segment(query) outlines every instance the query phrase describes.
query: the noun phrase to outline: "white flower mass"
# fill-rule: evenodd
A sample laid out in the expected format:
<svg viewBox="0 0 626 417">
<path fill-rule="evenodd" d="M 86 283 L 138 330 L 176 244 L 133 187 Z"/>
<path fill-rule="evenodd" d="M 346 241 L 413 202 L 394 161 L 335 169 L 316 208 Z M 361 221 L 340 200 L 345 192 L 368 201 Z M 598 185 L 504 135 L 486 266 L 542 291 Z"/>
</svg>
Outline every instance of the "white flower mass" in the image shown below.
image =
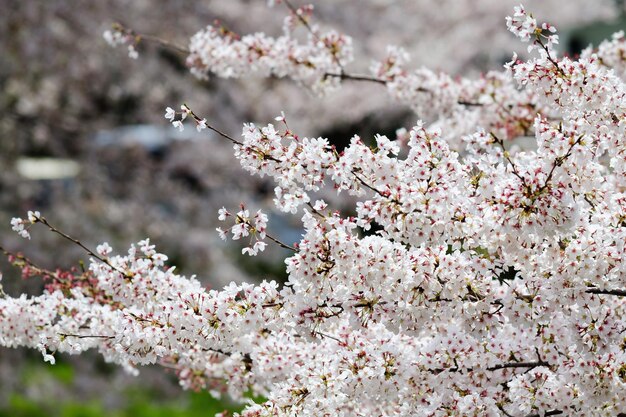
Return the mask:
<svg viewBox="0 0 626 417">
<path fill-rule="evenodd" d="M 96 348 L 107 360 L 134 372 L 141 365 L 156 363 L 176 368 L 182 387 L 222 392 L 241 402 L 249 391 L 264 398 L 260 403 L 250 402 L 240 416 L 615 416 L 626 410 L 626 67 L 624 32 L 575 58 L 557 54 L 558 35 L 553 25 L 539 23 L 520 5 L 506 21 L 507 29 L 530 47 L 531 59 L 510 61 L 502 71 L 492 71 L 477 79 L 459 78 L 427 68 L 408 69 L 409 54 L 392 46 L 386 58 L 373 64 L 368 78 L 385 85 L 391 97 L 432 122 L 419 121 L 399 138 L 354 136 L 346 148 L 338 151 L 326 138 L 303 138 L 288 129 L 285 113 L 274 119 L 280 126 L 245 124 L 233 152 L 246 172 L 273 179 L 276 208 L 301 218 L 304 234 L 286 259 L 287 283 L 232 284 L 221 290 L 206 290 L 196 279 L 178 275 L 147 239 L 118 256 L 103 242 L 81 280 L 61 280 L 38 297 L 0 295 L 0 346 L 37 348 L 53 364 L 55 352 L 79 353 Z M 187 63 L 194 76 L 243 77 L 252 75 L 288 77 L 318 93 L 340 88 L 353 54 L 351 37 L 312 26 L 306 42 L 299 42 L 289 32 L 293 22 L 276 38 L 260 33 L 240 37 L 211 25 L 192 37 Z M 237 211 L 219 210 L 220 237 L 243 241 L 247 255 L 258 255 L 273 240 L 267 214 L 242 207 Z M 352 213 L 340 213 L 315 194 L 326 187 L 359 198 Z M 164 116 L 181 131 L 188 114 L 200 132 L 211 124 L 183 104 L 179 113 L 168 107 Z M 15 218 L 11 223 L 16 233 L 29 238 L 28 225 L 42 221 L 39 212 L 31 212 L 26 220 Z M 510 142 L 521 136 L 533 137 L 534 150 L 514 150 Z M 127 39 L 108 32 L 110 43 L 121 44 Z"/>
</svg>

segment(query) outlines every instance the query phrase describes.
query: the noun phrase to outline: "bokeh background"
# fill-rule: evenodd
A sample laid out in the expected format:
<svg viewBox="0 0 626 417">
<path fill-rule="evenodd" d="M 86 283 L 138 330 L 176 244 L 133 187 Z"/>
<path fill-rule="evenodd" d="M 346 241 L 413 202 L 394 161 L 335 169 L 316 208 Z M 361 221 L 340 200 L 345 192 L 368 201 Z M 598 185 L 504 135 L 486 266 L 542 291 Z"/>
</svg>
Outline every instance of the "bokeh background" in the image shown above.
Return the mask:
<svg viewBox="0 0 626 417">
<path fill-rule="evenodd" d="M 143 42 L 138 60 L 129 59 L 124 48 L 110 49 L 101 35 L 114 22 L 185 46 L 192 34 L 216 20 L 239 34 L 261 31 L 278 36 L 288 9 L 280 5 L 268 8 L 265 0 L 106 0 L 93 2 L 61 0 L 0 0 L 0 245 L 25 254 L 46 268 L 68 268 L 87 258 L 80 249 L 37 227 L 31 241 L 24 241 L 10 231 L 10 217 L 23 216 L 27 210 L 40 210 L 51 222 L 91 247 L 106 240 L 118 251 L 125 251 L 129 244 L 149 236 L 182 274 L 197 274 L 207 286 L 217 288 L 233 280 L 284 279 L 284 252 L 275 247 L 260 259 L 241 256 L 241 247 L 220 241 L 215 231 L 219 207 L 236 208 L 241 201 L 252 209 L 262 208 L 270 212 L 270 230 L 289 244 L 299 239 L 298 218 L 283 217 L 271 206 L 273 183 L 245 175 L 232 155 L 231 145 L 208 133 L 198 134 L 192 128 L 178 134 L 163 117 L 165 106 L 177 107 L 184 101 L 215 126 L 237 137 L 244 122 L 268 123 L 285 110 L 291 128 L 302 136 L 325 136 L 340 147 L 355 134 L 367 139 L 380 132 L 392 136 L 399 127 L 410 127 L 419 116 L 390 100 L 381 86 L 346 83 L 339 91 L 319 98 L 286 80 L 262 79 L 197 81 L 187 71 L 182 54 Z M 350 71 L 366 73 L 372 60 L 383 57 L 388 44 L 404 46 L 411 53 L 414 67 L 424 66 L 470 77 L 501 66 L 515 51 L 523 55 L 525 50 L 506 30 L 504 18 L 519 1 L 499 0 L 329 0 L 315 2 L 315 23 L 341 30 L 354 38 L 356 60 Z M 0 348 L 0 417 L 209 416 L 225 408 L 236 409 L 227 399 L 215 401 L 206 393 L 182 393 L 174 376 L 160 369 L 144 368 L 139 377 L 131 377 L 92 354 L 77 358 L 61 356 L 56 366 L 45 365 L 37 352 Z M 623 0 L 530 0 L 524 4 L 539 20 L 554 23 L 561 31 L 563 52 L 574 54 L 626 27 Z M 42 282 L 32 279 L 25 281 L 4 259 L 0 263 L 5 291 L 12 294 L 41 292 Z M 330 195 L 336 207 L 346 203 Z"/>
</svg>

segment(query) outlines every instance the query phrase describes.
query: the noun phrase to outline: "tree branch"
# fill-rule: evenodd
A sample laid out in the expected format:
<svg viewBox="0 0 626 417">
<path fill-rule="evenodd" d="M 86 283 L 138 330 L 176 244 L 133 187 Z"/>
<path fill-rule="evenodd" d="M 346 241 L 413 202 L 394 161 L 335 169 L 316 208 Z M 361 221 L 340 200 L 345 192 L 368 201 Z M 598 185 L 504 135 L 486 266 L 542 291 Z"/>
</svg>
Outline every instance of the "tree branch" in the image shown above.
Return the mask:
<svg viewBox="0 0 626 417">
<path fill-rule="evenodd" d="M 524 417 L 534 417 L 551 416 L 560 415 L 564 413 L 562 410 L 551 410 L 543 413 L 536 413 L 527 415 Z"/>
<path fill-rule="evenodd" d="M 36 221 L 41 223 L 48 227 L 50 231 L 55 233 L 67 240 L 77 245 L 83 249 L 88 254 L 102 263 L 108 266 L 112 269 L 120 273 L 127 278 L 132 278 L 132 275 L 127 271 L 125 271 L 118 267 L 114 265 L 106 258 L 104 258 L 94 252 L 86 246 L 80 241 L 70 236 L 58 229 L 52 225 L 44 217 L 38 216 L 40 217 L 35 216 Z"/>
<path fill-rule="evenodd" d="M 626 290 L 616 289 L 611 290 L 607 289 L 594 288 L 590 288 L 585 291 L 585 292 L 590 294 L 607 295 L 621 296 L 622 297 L 626 296 Z"/>
<path fill-rule="evenodd" d="M 532 369 L 536 367 L 543 366 L 550 367 L 551 365 L 549 363 L 542 360 L 532 362 L 514 362 L 501 364 L 486 368 L 487 370 L 492 371 L 504 369 L 517 368 L 528 368 Z"/>
</svg>

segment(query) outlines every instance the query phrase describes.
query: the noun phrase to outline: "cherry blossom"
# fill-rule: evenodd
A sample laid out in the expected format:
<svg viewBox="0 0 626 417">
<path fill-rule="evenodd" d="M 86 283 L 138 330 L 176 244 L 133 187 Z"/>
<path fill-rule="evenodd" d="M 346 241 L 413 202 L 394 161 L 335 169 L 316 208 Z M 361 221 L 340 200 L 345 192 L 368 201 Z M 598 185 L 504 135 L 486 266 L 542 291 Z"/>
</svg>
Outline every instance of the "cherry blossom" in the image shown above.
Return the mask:
<svg viewBox="0 0 626 417">
<path fill-rule="evenodd" d="M 289 16 L 285 21 L 283 35 L 276 38 L 270 37 L 262 33 L 240 36 L 224 27 L 209 25 L 191 38 L 187 63 L 193 74 L 200 78 L 206 78 L 211 74 L 226 78 L 238 78 L 255 74 L 266 76 L 288 77 L 319 92 L 327 91 L 337 85 L 337 78 L 329 75 L 342 73 L 342 67 L 352 61 L 352 39 L 335 31 L 321 31 L 317 26 L 308 24 L 305 16 L 312 11 L 314 6 L 310 5 L 292 10 L 295 16 Z M 309 31 L 306 42 L 300 42 L 293 32 L 298 22 L 302 22 Z"/>
<path fill-rule="evenodd" d="M 104 32 L 103 36 L 106 42 L 113 47 L 117 47 L 119 45 L 126 45 L 128 50 L 128 56 L 133 59 L 137 59 L 139 55 L 136 49 L 136 45 L 139 41 L 139 38 L 131 31 L 124 28 L 120 25 L 113 25 L 112 29 Z"/>
<path fill-rule="evenodd" d="M 219 220 L 224 222 L 228 218 L 233 216 L 235 223 L 231 227 L 226 230 L 219 228 L 216 228 L 221 238 L 225 241 L 230 231 L 233 240 L 238 240 L 244 237 L 251 236 L 251 245 L 242 249 L 242 253 L 252 256 L 256 256 L 260 252 L 264 251 L 267 244 L 263 241 L 266 237 L 266 231 L 268 219 L 267 215 L 258 210 L 252 218 L 248 209 L 242 204 L 240 210 L 234 215 L 229 212 L 224 208 L 219 210 Z"/>
<path fill-rule="evenodd" d="M 626 266 L 623 255 L 626 244 L 626 93 L 623 75 L 623 32 L 577 58 L 558 56 L 556 27 L 539 22 L 520 5 L 505 22 L 510 32 L 529 45 L 530 59 L 514 59 L 503 68 L 476 79 L 455 78 L 429 69 L 408 69 L 409 57 L 401 48 L 391 47 L 387 57 L 372 64 L 372 76 L 350 74 L 344 67 L 350 62 L 350 39 L 335 32 L 322 32 L 308 22 L 312 9 L 292 9 L 282 38 L 260 34 L 243 36 L 212 26 L 193 36 L 188 63 L 197 76 L 243 77 L 254 74 L 290 77 L 316 91 L 353 79 L 383 84 L 394 98 L 412 107 L 421 117 L 410 130 L 398 131 L 397 138 L 353 136 L 345 149 L 336 149 L 327 138 L 306 138 L 290 130 L 284 112 L 267 126 L 246 123 L 238 140 L 213 127 L 184 103 L 178 113 L 168 106 L 164 115 L 176 128 L 192 122 L 233 142 L 235 156 L 246 172 L 273 180 L 276 209 L 300 217 L 304 233 L 296 244 L 281 242 L 270 234 L 267 214 L 246 208 L 218 210 L 221 238 L 248 241 L 242 252 L 255 256 L 273 242 L 291 251 L 285 262 L 288 279 L 283 285 L 267 280 L 256 285 L 232 283 L 221 290 L 207 290 L 193 277 L 180 276 L 148 239 L 132 245 L 126 254 L 118 254 L 105 242 L 93 251 L 55 227 L 37 211 L 12 221 L 13 230 L 26 238 L 36 223 L 80 245 L 91 257 L 88 271 L 45 271 L 21 255 L 11 258 L 26 276 L 47 279 L 46 291 L 38 296 L 10 296 L 0 292 L 0 345 L 37 349 L 52 363 L 57 352 L 80 353 L 91 348 L 133 373 L 141 365 L 156 363 L 175 370 L 184 388 L 204 389 L 242 401 L 247 392 L 265 397 L 261 403 L 248 402 L 241 416 L 394 415 L 542 416 L 547 415 L 614 416 L 626 410 Z M 356 199 L 353 211 L 339 212 L 324 199 L 324 191 L 344 193 Z M 297 42 L 291 32 L 299 24 L 309 29 L 307 43 Z M 533 146 L 524 150 L 515 142 L 521 137 L 531 138 Z"/>
</svg>

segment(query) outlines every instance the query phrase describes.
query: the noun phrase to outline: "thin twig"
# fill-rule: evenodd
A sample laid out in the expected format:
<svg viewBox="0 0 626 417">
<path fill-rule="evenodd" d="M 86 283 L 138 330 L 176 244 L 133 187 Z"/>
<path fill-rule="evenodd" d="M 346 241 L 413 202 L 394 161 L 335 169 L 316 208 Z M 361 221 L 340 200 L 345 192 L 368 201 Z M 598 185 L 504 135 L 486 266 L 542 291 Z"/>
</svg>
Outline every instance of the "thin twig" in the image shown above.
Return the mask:
<svg viewBox="0 0 626 417">
<path fill-rule="evenodd" d="M 566 77 L 566 75 L 563 69 L 559 66 L 558 61 L 554 58 L 552 56 L 549 49 L 547 47 L 543 42 L 540 37 L 542 35 L 536 35 L 536 41 L 542 48 L 546 53 L 548 59 L 555 67 L 560 74 L 564 77 Z"/>
<path fill-rule="evenodd" d="M 101 335 L 81 335 L 77 334 L 59 333 L 60 336 L 65 337 L 70 337 L 82 339 L 91 338 L 111 339 L 115 338 L 115 336 Z"/>
<path fill-rule="evenodd" d="M 359 182 L 360 184 L 374 192 L 380 196 L 384 198 L 389 198 L 389 196 L 374 187 L 361 178 L 355 170 L 350 171 Z"/>
<path fill-rule="evenodd" d="M 208 129 L 213 131 L 224 138 L 228 140 L 232 143 L 237 145 L 243 148 L 244 146 L 243 142 L 239 141 L 235 139 L 231 136 L 206 123 L 206 119 L 202 119 L 191 110 L 189 106 L 185 102 L 184 105 L 187 109 L 188 113 L 197 123 L 204 122 L 204 124 Z M 281 162 L 280 160 L 272 156 L 267 154 L 263 151 L 255 147 L 251 147 L 253 151 L 260 155 L 262 159 L 266 160 L 270 160 L 276 162 Z"/>
<path fill-rule="evenodd" d="M 515 362 L 500 364 L 491 367 L 485 368 L 489 371 L 492 371 L 504 369 L 515 368 L 529 368 L 531 369 L 536 367 L 543 366 L 550 367 L 550 365 L 547 361 L 539 360 L 534 362 Z"/>
<path fill-rule="evenodd" d="M 97 254 L 86 246 L 80 241 L 70 236 L 58 229 L 52 225 L 44 217 L 38 216 L 40 217 L 35 216 L 36 221 L 41 223 L 48 227 L 50 231 L 54 232 L 67 240 L 77 245 L 83 249 L 87 253 L 94 258 L 125 276 L 129 278 L 132 276 L 129 273 L 114 265 L 106 258 L 104 258 Z"/>
<path fill-rule="evenodd" d="M 22 262 L 33 270 L 38 274 L 43 275 L 47 275 L 53 278 L 59 282 L 65 282 L 65 280 L 61 279 L 56 272 L 47 269 L 39 266 L 23 254 L 15 253 L 9 251 L 0 245 L 0 250 L 5 256 L 14 258 L 17 260 Z M 22 266 L 13 262 L 11 263 L 18 268 Z"/>
<path fill-rule="evenodd" d="M 551 416 L 560 415 L 564 413 L 562 410 L 551 410 L 543 413 L 538 413 L 526 415 L 525 417 L 534 417 Z"/>
<path fill-rule="evenodd" d="M 584 136 L 585 135 L 580 135 L 577 140 L 570 145 L 566 154 L 560 157 L 555 158 L 553 164 L 544 184 L 537 192 L 540 192 L 547 188 L 557 167 L 561 166 L 566 160 L 570 157 L 573 150 L 576 145 L 580 144 Z"/>
<path fill-rule="evenodd" d="M 452 367 L 448 368 L 444 368 L 426 369 L 429 371 L 436 372 L 437 374 L 443 372 L 475 372 L 483 370 L 488 371 L 494 371 L 506 369 L 526 368 L 530 370 L 540 366 L 551 367 L 551 364 L 539 358 L 537 361 L 529 362 L 509 362 L 495 365 L 490 367 L 482 368 L 478 367 L 474 368 L 461 368 L 457 366 Z"/>
<path fill-rule="evenodd" d="M 311 209 L 313 213 L 322 218 L 323 218 L 327 217 L 323 215 L 319 210 L 315 209 L 314 205 L 310 202 L 306 202 L 307 206 Z"/>
<path fill-rule="evenodd" d="M 290 250 L 294 252 L 298 252 L 299 251 L 295 248 L 282 242 L 270 235 L 266 234 L 266 237 L 275 243 L 284 248 Z"/>
<path fill-rule="evenodd" d="M 163 47 L 175 50 L 181 53 L 188 55 L 192 52 L 185 47 L 175 44 L 171 42 L 152 35 L 141 34 L 137 35 L 140 41 L 145 40 L 156 43 Z"/>
<path fill-rule="evenodd" d="M 312 333 L 327 338 L 334 340 L 340 343 L 342 343 L 342 342 L 339 338 L 332 335 L 327 334 L 316 330 L 313 330 Z"/>
<path fill-rule="evenodd" d="M 196 115 L 186 103 L 182 103 L 188 111 L 190 116 L 193 117 L 196 122 L 199 123 L 203 121 L 208 129 L 211 130 L 226 139 L 235 144 L 243 147 L 243 143 L 233 138 L 233 137 L 206 123 L 206 119 L 203 119 Z"/>
<path fill-rule="evenodd" d="M 504 145 L 504 141 L 492 132 L 489 133 L 489 134 L 497 144 L 501 147 L 503 151 L 503 155 L 507 162 L 511 165 L 514 175 L 519 179 L 526 188 L 527 186 L 526 181 L 524 177 L 518 171 L 516 166 L 510 157 L 509 153 L 506 149 Z"/>
<path fill-rule="evenodd" d="M 328 73 L 324 74 L 324 78 L 325 77 L 341 78 L 339 79 L 343 80 L 361 81 L 378 83 L 379 84 L 385 85 L 389 82 L 383 79 L 371 76 L 359 74 L 339 73 Z"/>
<path fill-rule="evenodd" d="M 266 238 L 270 239 L 270 240 L 279 245 L 279 246 L 292 251 L 294 252 L 298 252 L 299 251 L 295 248 L 283 242 L 269 234 L 265 233 Z M 255 232 L 257 231 L 255 227 L 249 222 L 249 220 L 238 215 L 237 214 L 236 219 L 237 221 L 246 225 L 253 231 Z"/>
<path fill-rule="evenodd" d="M 502 405 L 498 404 L 497 405 L 498 409 L 507 417 L 515 417 L 507 412 L 506 411 Z"/>
<path fill-rule="evenodd" d="M 163 47 L 175 50 L 178 52 L 189 55 L 190 51 L 184 47 L 167 40 L 165 40 L 156 36 L 147 34 L 141 34 L 132 29 L 128 28 L 122 24 L 118 22 L 112 24 L 112 28 L 113 30 L 132 37 L 134 38 L 134 44 L 136 45 L 143 40 L 156 43 Z"/>
</svg>

